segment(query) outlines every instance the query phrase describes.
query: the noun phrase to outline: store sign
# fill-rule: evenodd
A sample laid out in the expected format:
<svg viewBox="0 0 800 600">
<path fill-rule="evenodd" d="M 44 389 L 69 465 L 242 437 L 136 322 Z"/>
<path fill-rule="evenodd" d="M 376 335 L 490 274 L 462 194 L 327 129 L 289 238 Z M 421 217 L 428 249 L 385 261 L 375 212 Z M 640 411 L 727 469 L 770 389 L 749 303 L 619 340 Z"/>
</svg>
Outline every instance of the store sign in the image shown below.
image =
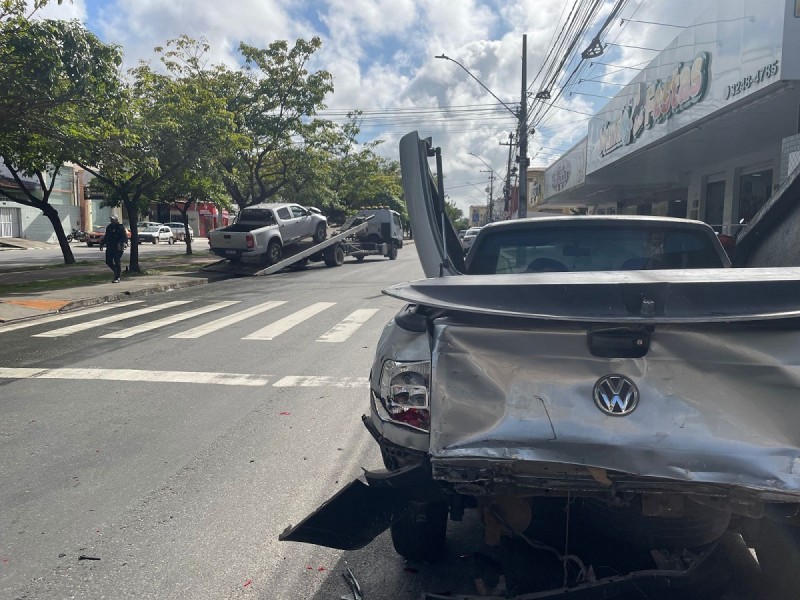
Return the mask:
<svg viewBox="0 0 800 600">
<path fill-rule="evenodd" d="M 572 169 L 571 163 L 568 159 L 560 162 L 554 167 L 554 172 L 550 175 L 551 179 L 551 185 L 554 192 L 558 192 L 564 190 L 569 182 Z"/>
<path fill-rule="evenodd" d="M 640 82 L 633 85 L 630 98 L 621 110 L 617 119 L 605 123 L 600 130 L 598 149 L 601 156 L 606 156 L 623 146 L 633 144 L 645 130 L 652 129 L 665 122 L 674 115 L 686 110 L 703 99 L 708 88 L 709 78 L 708 72 L 709 54 L 701 51 L 692 62 L 677 63 L 669 77 L 651 82 Z"/>
<path fill-rule="evenodd" d="M 566 153 L 545 171 L 543 179 L 544 189 L 544 198 L 546 199 L 558 193 L 579 185 L 585 181 L 586 171 L 586 138 Z"/>
</svg>

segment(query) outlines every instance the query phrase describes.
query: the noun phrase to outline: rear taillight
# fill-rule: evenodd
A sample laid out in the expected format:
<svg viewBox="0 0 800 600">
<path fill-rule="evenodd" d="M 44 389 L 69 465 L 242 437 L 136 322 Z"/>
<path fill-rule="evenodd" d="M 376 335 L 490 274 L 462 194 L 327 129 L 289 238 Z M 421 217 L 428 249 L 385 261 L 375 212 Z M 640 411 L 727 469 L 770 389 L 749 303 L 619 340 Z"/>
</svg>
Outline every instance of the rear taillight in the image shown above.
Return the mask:
<svg viewBox="0 0 800 600">
<path fill-rule="evenodd" d="M 410 362 L 400 362 L 389 360 L 384 363 L 380 380 L 380 390 L 381 402 L 392 420 L 427 432 L 430 428 L 430 413 L 429 398 L 431 365 L 430 361 Z"/>
<path fill-rule="evenodd" d="M 254 238 L 252 235 L 247 235 L 246 238 L 246 245 L 248 249 L 252 249 L 255 247 L 255 243 Z"/>
</svg>

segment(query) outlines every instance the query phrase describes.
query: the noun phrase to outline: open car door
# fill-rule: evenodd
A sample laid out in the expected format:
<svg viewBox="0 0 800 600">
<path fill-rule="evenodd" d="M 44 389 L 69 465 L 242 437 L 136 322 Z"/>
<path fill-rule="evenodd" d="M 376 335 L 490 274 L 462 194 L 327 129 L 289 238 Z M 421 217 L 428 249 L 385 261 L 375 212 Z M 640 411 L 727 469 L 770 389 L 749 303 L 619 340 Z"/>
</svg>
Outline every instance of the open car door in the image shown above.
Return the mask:
<svg viewBox="0 0 800 600">
<path fill-rule="evenodd" d="M 415 245 L 425 274 L 427 278 L 461 274 L 465 272 L 464 253 L 456 231 L 446 214 L 443 187 L 442 164 L 440 148 L 432 148 L 432 143 L 430 139 L 421 140 L 416 130 L 402 137 L 400 144 L 400 157 L 403 186 Z M 429 168 L 428 160 L 434 156 L 437 161 L 435 179 Z"/>
</svg>

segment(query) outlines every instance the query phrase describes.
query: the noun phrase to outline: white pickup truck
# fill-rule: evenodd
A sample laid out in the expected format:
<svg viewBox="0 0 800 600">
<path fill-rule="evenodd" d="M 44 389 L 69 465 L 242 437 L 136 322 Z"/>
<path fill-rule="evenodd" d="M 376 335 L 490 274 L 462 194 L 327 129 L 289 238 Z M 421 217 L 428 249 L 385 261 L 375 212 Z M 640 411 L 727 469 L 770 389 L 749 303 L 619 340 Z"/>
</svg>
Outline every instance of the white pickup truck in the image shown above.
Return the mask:
<svg viewBox="0 0 800 600">
<path fill-rule="evenodd" d="M 268 266 L 281 261 L 284 247 L 310 237 L 318 244 L 327 238 L 327 218 L 322 215 L 296 204 L 278 203 L 263 203 L 248 207 L 242 210 L 235 224 L 209 232 L 209 243 L 211 251 L 217 255 L 235 262 L 245 258 L 259 259 Z"/>
</svg>

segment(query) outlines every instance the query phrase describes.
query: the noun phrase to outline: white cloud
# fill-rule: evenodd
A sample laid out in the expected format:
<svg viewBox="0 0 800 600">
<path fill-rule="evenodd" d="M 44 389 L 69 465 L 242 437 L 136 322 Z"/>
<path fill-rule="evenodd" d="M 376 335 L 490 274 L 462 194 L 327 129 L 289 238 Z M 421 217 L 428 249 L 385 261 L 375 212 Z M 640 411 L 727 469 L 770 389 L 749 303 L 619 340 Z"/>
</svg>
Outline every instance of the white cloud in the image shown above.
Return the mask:
<svg viewBox="0 0 800 600">
<path fill-rule="evenodd" d="M 368 115 L 364 122 L 365 136 L 387 140 L 380 151 L 389 158 L 397 158 L 397 142 L 401 134 L 416 129 L 443 148 L 447 189 L 461 208 L 485 201 L 473 186 L 486 187 L 485 165 L 468 153 L 475 153 L 501 174 L 506 172 L 508 148 L 501 145 L 515 127 L 515 117 L 502 108 L 486 112 L 497 101 L 455 63 L 433 58 L 442 52 L 461 63 L 504 102 L 515 108 L 520 100 L 522 33 L 527 33 L 529 86 L 533 93 L 541 88 L 541 80 L 533 81 L 575 0 L 238 0 L 223 3 L 211 0 L 121 0 L 100 4 L 98 0 L 76 0 L 71 6 L 56 7 L 85 19 L 107 41 L 124 46 L 127 66 L 152 57 L 152 48 L 183 33 L 210 41 L 213 61 L 234 64 L 239 41 L 262 47 L 275 40 L 319 35 L 324 43 L 310 67 L 331 71 L 336 91 L 326 101 L 331 109 L 373 109 L 386 111 L 382 117 Z M 546 165 L 587 134 L 587 114 L 598 112 L 606 101 L 586 94 L 613 95 L 621 86 L 584 83 L 570 87 L 554 104 L 573 111 L 552 108 L 529 142 L 535 165 Z M 649 0 L 631 0 L 621 16 L 627 19 L 688 25 L 706 4 L 701 0 L 672 0 L 668 3 Z M 682 30 L 661 25 L 628 22 L 621 26 L 618 18 L 610 27 L 603 40 L 629 46 L 663 48 Z M 612 45 L 594 66 L 582 68 L 581 77 L 623 84 L 637 73 L 633 70 L 618 70 L 598 63 L 635 64 L 653 59 L 655 52 Z M 445 107 L 469 107 L 450 114 L 435 111 Z M 578 53 L 589 42 L 589 36 L 576 47 Z M 606 15 L 614 0 L 605 0 Z"/>
</svg>

